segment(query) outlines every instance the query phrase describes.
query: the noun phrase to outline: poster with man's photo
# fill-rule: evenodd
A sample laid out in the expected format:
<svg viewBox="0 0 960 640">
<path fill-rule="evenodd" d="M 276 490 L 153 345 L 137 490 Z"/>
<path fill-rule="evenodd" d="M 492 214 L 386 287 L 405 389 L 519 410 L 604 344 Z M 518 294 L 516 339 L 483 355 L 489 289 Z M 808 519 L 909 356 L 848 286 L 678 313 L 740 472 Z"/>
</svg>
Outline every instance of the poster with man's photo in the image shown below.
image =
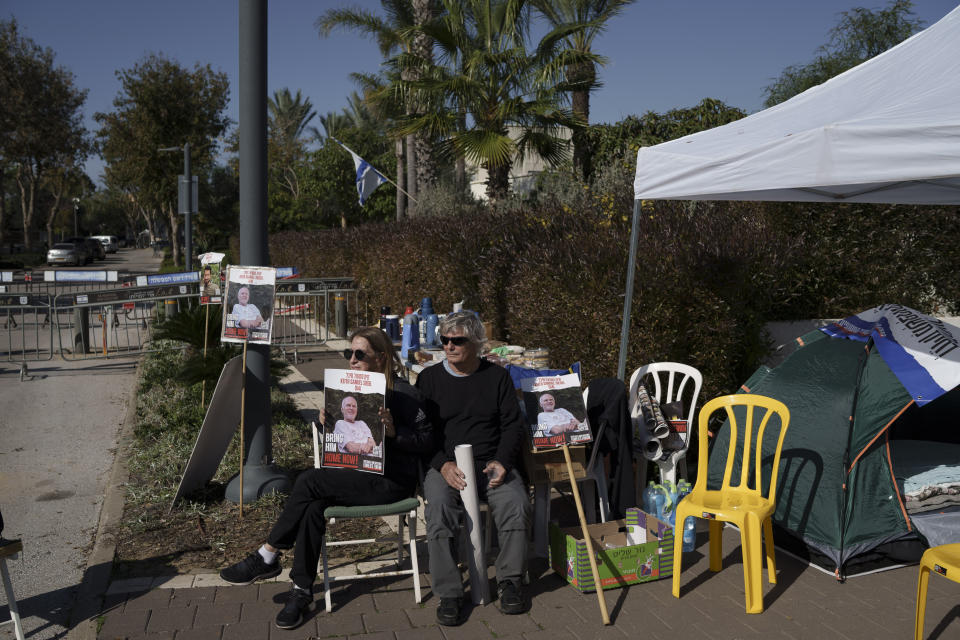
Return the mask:
<svg viewBox="0 0 960 640">
<path fill-rule="evenodd" d="M 200 284 L 199 288 L 200 300 L 200 305 L 223 304 L 221 273 L 221 266 L 225 253 L 203 253 L 199 257 L 201 268 L 199 273 L 200 277 Z"/>
<path fill-rule="evenodd" d="M 379 414 L 380 408 L 385 406 L 386 379 L 383 373 L 337 369 L 325 369 L 324 374 L 325 422 L 324 420 L 321 466 L 354 469 L 367 472 L 384 474 L 384 430 Z"/>
<path fill-rule="evenodd" d="M 521 380 L 521 387 L 533 445 L 534 449 L 553 448 L 566 444 L 584 444 L 592 441 L 592 435 L 587 422 L 579 375 L 574 373 L 562 375 L 525 378 Z"/>
<path fill-rule="evenodd" d="M 270 344 L 272 333 L 272 316 L 275 291 L 275 269 L 271 267 L 231 266 L 227 267 L 224 296 L 225 310 L 220 341 L 227 342 L 262 344 Z"/>
</svg>

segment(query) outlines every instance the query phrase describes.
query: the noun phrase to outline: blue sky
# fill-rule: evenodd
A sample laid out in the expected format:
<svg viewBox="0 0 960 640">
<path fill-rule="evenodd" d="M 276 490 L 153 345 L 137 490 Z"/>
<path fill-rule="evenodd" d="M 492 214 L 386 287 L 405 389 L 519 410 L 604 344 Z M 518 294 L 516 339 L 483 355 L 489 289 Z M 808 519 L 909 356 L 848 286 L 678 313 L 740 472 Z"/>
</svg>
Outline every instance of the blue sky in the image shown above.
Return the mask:
<svg viewBox="0 0 960 640">
<path fill-rule="evenodd" d="M 616 19 L 594 44 L 594 50 L 610 60 L 600 74 L 605 85 L 595 93 L 591 103 L 591 122 L 615 122 L 628 115 L 691 106 L 708 96 L 751 113 L 760 109 L 765 89 L 787 65 L 810 62 L 843 11 L 860 6 L 879 10 L 889 2 L 837 0 L 733 0 L 723 3 L 712 0 L 639 0 Z M 78 86 L 90 90 L 85 107 L 86 127 L 95 130 L 94 112 L 110 111 L 121 86 L 114 72 L 130 68 L 147 53 L 161 53 L 189 68 L 199 62 L 228 73 L 232 87 L 228 115 L 237 122 L 238 8 L 237 0 L 124 0 L 1 0 L 0 16 L 16 18 L 23 34 L 56 53 L 56 62 L 74 72 Z M 312 24 L 325 10 L 356 5 L 380 13 L 379 0 L 275 0 L 268 5 L 268 91 L 300 89 L 320 114 L 341 110 L 355 85 L 349 76 L 353 72 L 376 72 L 382 60 L 371 40 L 343 31 L 321 39 Z M 914 0 L 915 16 L 930 26 L 957 6 L 958 0 Z M 97 181 L 103 164 L 96 158 L 87 163 L 88 174 Z"/>
</svg>

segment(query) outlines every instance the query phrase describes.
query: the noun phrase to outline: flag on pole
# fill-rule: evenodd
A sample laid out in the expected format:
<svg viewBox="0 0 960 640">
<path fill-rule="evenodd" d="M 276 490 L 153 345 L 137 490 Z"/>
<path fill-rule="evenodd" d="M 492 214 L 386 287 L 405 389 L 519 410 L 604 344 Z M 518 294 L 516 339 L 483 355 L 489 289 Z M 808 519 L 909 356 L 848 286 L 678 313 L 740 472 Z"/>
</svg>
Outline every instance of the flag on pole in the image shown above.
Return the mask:
<svg viewBox="0 0 960 640">
<path fill-rule="evenodd" d="M 388 180 L 367 162 L 340 141 L 335 138 L 331 138 L 351 154 L 355 165 L 356 173 L 356 185 L 359 197 L 359 202 L 362 207 L 367 199 L 377 187 Z"/>
</svg>

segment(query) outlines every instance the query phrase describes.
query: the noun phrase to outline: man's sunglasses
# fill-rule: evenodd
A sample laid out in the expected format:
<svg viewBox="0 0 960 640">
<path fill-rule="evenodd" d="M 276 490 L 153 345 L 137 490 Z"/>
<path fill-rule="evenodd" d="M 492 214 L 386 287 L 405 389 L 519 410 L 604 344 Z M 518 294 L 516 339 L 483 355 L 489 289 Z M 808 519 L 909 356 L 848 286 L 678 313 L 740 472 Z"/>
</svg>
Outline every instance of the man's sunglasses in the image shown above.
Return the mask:
<svg viewBox="0 0 960 640">
<path fill-rule="evenodd" d="M 350 360 L 353 356 L 359 361 L 363 361 L 365 358 L 370 357 L 366 352 L 360 349 L 353 350 L 349 349 L 345 349 L 343 352 L 344 359 Z"/>
<path fill-rule="evenodd" d="M 444 346 L 451 342 L 455 346 L 463 346 L 469 342 L 469 338 L 465 336 L 455 336 L 453 337 L 442 335 L 440 337 L 441 342 Z"/>
</svg>

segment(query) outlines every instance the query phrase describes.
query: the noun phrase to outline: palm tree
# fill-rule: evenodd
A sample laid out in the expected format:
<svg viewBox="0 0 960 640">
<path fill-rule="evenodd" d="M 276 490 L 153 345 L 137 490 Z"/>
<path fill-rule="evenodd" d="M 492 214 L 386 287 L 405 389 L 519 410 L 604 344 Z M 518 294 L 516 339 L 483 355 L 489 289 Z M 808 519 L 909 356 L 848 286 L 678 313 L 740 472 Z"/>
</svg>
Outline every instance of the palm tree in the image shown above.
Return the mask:
<svg viewBox="0 0 960 640">
<path fill-rule="evenodd" d="M 601 58 L 591 59 L 593 40 L 605 29 L 608 22 L 635 0 L 530 0 L 533 4 L 554 28 L 562 30 L 573 27 L 575 31 L 563 38 L 564 54 L 557 57 L 557 63 L 563 66 L 563 72 L 571 95 L 573 112 L 585 125 L 589 123 L 590 105 L 590 92 L 600 86 L 597 76 L 597 65 L 603 65 L 606 61 Z M 582 129 L 578 127 L 573 133 L 573 156 L 574 168 L 578 175 L 586 179 L 590 172 L 588 151 L 585 146 Z"/>
<path fill-rule="evenodd" d="M 268 98 L 269 125 L 270 135 L 286 146 L 293 146 L 300 141 L 308 124 L 317 115 L 309 98 L 303 98 L 298 88 L 295 97 L 291 95 L 289 88 L 285 88 L 280 91 L 274 92 L 273 96 Z"/>
<path fill-rule="evenodd" d="M 314 23 L 321 36 L 327 36 L 335 28 L 341 27 L 353 30 L 374 38 L 385 59 L 398 52 L 417 52 L 423 59 L 428 60 L 432 49 L 428 40 L 416 27 L 434 16 L 435 0 L 380 0 L 387 17 L 383 18 L 362 9 L 336 9 L 327 11 Z M 418 186 L 425 186 L 435 181 L 436 168 L 429 139 L 411 133 L 407 136 L 406 149 L 407 190 L 415 199 Z M 415 114 L 418 107 L 412 100 L 406 100 L 405 107 L 408 113 Z M 417 70 L 412 68 L 407 71 L 406 81 L 417 80 Z"/>
<path fill-rule="evenodd" d="M 323 133 L 316 127 L 311 128 L 315 140 L 322 142 L 327 137 L 332 137 L 337 138 L 342 137 L 343 131 L 353 127 L 353 122 L 348 114 L 341 112 L 329 112 L 325 115 L 319 116 L 320 123 L 323 128 Z"/>
<path fill-rule="evenodd" d="M 571 127 L 578 122 L 562 104 L 562 93 L 543 79 L 556 43 L 556 35 L 546 37 L 532 54 L 527 52 L 525 40 L 529 24 L 529 12 L 525 0 L 443 0 L 444 14 L 422 28 L 436 41 L 444 66 L 433 67 L 430 74 L 418 81 L 405 83 L 405 91 L 430 96 L 436 102 L 442 100 L 459 108 L 440 110 L 407 118 L 400 131 L 429 131 L 434 138 L 444 140 L 448 150 L 475 162 L 488 171 L 487 196 L 492 200 L 503 198 L 509 193 L 509 175 L 514 160 L 533 150 L 550 164 L 558 164 L 566 158 L 567 142 L 562 136 L 561 127 Z M 419 65 L 426 70 L 424 62 L 411 57 L 397 62 L 402 66 Z M 468 116 L 464 128 L 460 110 Z"/>
<path fill-rule="evenodd" d="M 272 164 L 279 170 L 279 182 L 295 199 L 299 197 L 300 190 L 297 167 L 304 153 L 304 133 L 309 123 L 316 115 L 309 98 L 303 98 L 299 89 L 294 97 L 287 87 L 274 93 L 272 97 L 268 97 L 268 128 L 271 144 L 277 156 Z"/>
</svg>

